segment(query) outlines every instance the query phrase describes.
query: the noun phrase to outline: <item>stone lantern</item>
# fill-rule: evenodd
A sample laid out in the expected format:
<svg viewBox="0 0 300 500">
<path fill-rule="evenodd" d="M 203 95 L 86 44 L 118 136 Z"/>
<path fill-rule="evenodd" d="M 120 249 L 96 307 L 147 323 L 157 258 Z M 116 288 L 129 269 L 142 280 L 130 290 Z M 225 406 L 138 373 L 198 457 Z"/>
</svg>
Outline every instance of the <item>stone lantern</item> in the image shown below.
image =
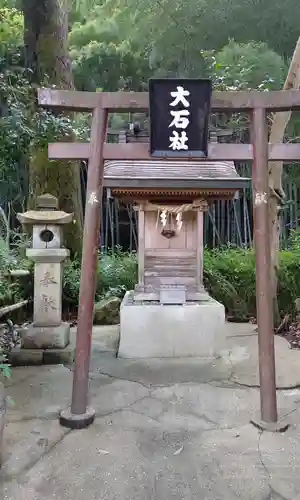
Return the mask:
<svg viewBox="0 0 300 500">
<path fill-rule="evenodd" d="M 18 215 L 18 219 L 24 226 L 32 226 L 32 247 L 26 250 L 26 256 L 34 262 L 34 289 L 33 322 L 22 334 L 22 348 L 27 349 L 64 349 L 70 342 L 70 327 L 68 323 L 62 322 L 62 268 L 63 262 L 69 255 L 69 250 L 62 247 L 63 225 L 73 222 L 73 214 L 58 210 L 58 199 L 48 193 L 38 197 L 37 204 L 37 210 L 31 210 Z"/>
</svg>

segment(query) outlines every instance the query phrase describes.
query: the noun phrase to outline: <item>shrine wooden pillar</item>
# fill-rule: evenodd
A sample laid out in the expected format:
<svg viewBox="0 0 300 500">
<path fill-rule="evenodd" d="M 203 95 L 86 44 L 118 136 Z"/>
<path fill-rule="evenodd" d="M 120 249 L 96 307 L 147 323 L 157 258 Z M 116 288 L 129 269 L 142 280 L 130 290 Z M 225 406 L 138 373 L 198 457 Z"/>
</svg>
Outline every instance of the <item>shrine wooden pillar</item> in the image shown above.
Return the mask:
<svg viewBox="0 0 300 500">
<path fill-rule="evenodd" d="M 196 252 L 197 250 L 196 275 L 196 282 L 197 288 L 199 292 L 203 290 L 203 277 L 204 255 L 204 212 L 207 212 L 208 208 L 207 202 L 203 200 L 201 205 L 196 213 L 196 225 L 197 241 L 197 245 Z"/>
<path fill-rule="evenodd" d="M 144 278 L 145 258 L 145 214 L 144 207 L 140 203 L 138 213 L 138 283 L 142 288 L 144 285 Z"/>
</svg>

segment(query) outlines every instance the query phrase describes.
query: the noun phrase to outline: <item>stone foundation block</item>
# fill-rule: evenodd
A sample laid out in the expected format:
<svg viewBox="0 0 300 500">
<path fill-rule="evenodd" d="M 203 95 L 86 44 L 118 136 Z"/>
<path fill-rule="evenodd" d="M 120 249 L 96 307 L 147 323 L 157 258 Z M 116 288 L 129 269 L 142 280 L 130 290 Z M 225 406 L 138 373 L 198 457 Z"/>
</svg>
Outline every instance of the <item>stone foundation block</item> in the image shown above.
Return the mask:
<svg viewBox="0 0 300 500">
<path fill-rule="evenodd" d="M 188 302 L 183 305 L 172 305 L 155 303 L 135 302 L 133 296 L 133 292 L 127 292 L 122 302 L 120 312 L 120 342 L 118 356 L 125 358 L 202 357 L 209 358 L 217 357 L 225 346 L 225 310 L 223 305 L 211 298 L 202 302 Z"/>
<path fill-rule="evenodd" d="M 43 365 L 43 350 L 39 349 L 16 349 L 18 348 L 12 350 L 9 354 L 8 358 L 11 365 L 16 367 L 19 366 L 26 366 Z"/>
<path fill-rule="evenodd" d="M 9 362 L 14 366 L 19 366 L 48 365 L 70 365 L 74 362 L 75 356 L 75 347 L 72 343 L 63 349 L 45 349 L 47 350 L 39 349 L 13 349 L 9 356 Z"/>
<path fill-rule="evenodd" d="M 61 323 L 59 326 L 53 327 L 36 326 L 33 324 L 23 329 L 20 333 L 22 340 L 22 349 L 63 349 L 69 344 L 70 340 L 70 325 L 67 323 Z"/>
<path fill-rule="evenodd" d="M 69 345 L 63 349 L 48 349 L 43 352 L 43 364 L 48 365 L 54 365 L 58 364 L 69 365 L 73 363 L 75 358 L 75 346 L 70 344 L 71 345 Z"/>
</svg>

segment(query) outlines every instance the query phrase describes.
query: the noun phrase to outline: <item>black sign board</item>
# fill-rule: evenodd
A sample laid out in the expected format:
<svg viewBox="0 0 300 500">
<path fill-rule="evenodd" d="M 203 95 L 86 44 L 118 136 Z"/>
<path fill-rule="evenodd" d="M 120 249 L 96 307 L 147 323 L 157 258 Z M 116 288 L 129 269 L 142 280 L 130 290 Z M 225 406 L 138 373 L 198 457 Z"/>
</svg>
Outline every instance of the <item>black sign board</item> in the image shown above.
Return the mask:
<svg viewBox="0 0 300 500">
<path fill-rule="evenodd" d="M 151 131 L 150 138 L 150 147 L 151 155 L 157 157 L 206 157 L 208 152 L 208 127 L 212 88 L 211 80 L 197 79 L 149 79 L 149 98 L 150 120 Z"/>
</svg>

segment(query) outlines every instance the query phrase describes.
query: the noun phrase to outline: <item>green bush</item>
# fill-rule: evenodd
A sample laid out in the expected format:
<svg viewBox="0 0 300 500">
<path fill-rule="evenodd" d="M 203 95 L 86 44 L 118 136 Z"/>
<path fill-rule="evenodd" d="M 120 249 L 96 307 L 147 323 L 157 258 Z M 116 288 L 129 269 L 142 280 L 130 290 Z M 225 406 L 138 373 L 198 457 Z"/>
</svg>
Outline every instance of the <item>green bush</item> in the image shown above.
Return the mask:
<svg viewBox="0 0 300 500">
<path fill-rule="evenodd" d="M 254 250 L 229 247 L 212 250 L 205 249 L 204 256 L 204 279 L 205 285 L 211 295 L 217 300 L 224 304 L 228 315 L 240 320 L 245 320 L 256 315 L 255 262 Z M 99 255 L 97 272 L 96 293 L 96 300 L 100 301 L 104 297 L 116 296 L 122 298 L 126 291 L 132 289 L 137 281 L 137 255 L 119 251 Z M 295 298 L 300 297 L 300 238 L 296 235 L 289 244 L 289 248 L 280 252 L 280 263 L 278 296 L 279 306 L 282 316 L 292 310 Z M 32 298 L 32 279 L 20 280 L 16 279 L 11 285 L 6 275 L 8 269 L 27 268 L 31 264 L 22 257 L 24 251 L 8 250 L 4 242 L 0 238 L 0 271 L 1 275 L 0 288 L 0 305 L 8 304 L 15 300 Z M 64 310 L 77 310 L 80 284 L 81 264 L 79 259 L 67 262 L 64 268 L 63 283 L 63 304 Z"/>
<path fill-rule="evenodd" d="M 65 307 L 73 309 L 77 306 L 78 302 L 80 283 L 81 265 L 80 260 L 76 259 L 78 260 L 68 261 L 64 267 L 63 280 L 63 303 Z"/>
<path fill-rule="evenodd" d="M 8 273 L 11 270 L 19 268 L 20 259 L 17 251 L 9 249 L 5 241 L 0 238 L 0 306 L 8 305 L 18 300 L 22 300 L 23 292 L 22 288 L 19 282 L 10 280 Z"/>
<path fill-rule="evenodd" d="M 229 315 L 241 319 L 256 316 L 255 256 L 253 250 L 233 248 L 228 247 L 220 250 L 206 251 L 204 259 L 204 273 L 206 285 L 212 296 L 223 303 Z M 282 316 L 292 311 L 295 299 L 300 296 L 300 244 L 293 242 L 290 249 L 280 251 L 280 267 L 278 277 L 278 300 L 279 310 Z"/>
<path fill-rule="evenodd" d="M 204 280 L 206 288 L 213 297 L 224 305 L 228 314 L 236 318 L 243 319 L 249 316 L 255 316 L 255 257 L 252 250 L 232 247 L 228 247 L 223 249 L 210 250 L 206 250 L 204 256 Z"/>
<path fill-rule="evenodd" d="M 279 286 L 278 291 L 278 295 L 279 309 L 282 315 L 283 315 L 292 310 L 296 298 L 300 297 L 300 248 L 294 248 L 290 250 L 282 250 L 280 253 L 280 265 L 278 277 Z"/>
<path fill-rule="evenodd" d="M 229 316 L 239 319 L 245 319 L 256 316 L 255 257 L 253 250 L 228 247 L 222 249 L 210 250 L 205 249 L 204 262 L 204 281 L 209 293 L 217 300 L 223 303 Z M 103 255 L 99 259 L 96 296 L 98 301 L 105 296 L 115 296 L 122 297 L 127 290 L 133 289 L 137 279 L 137 260 L 135 254 L 117 252 Z M 296 298 L 300 296 L 300 246 L 295 245 L 289 250 L 281 250 L 280 255 L 279 292 L 278 298 L 280 310 L 282 314 L 290 311 Z M 80 274 L 80 262 L 74 261 L 67 264 L 64 275 L 64 305 L 76 307 L 78 301 Z"/>
<path fill-rule="evenodd" d="M 126 291 L 133 288 L 137 279 L 137 264 L 136 255 L 119 251 L 116 252 L 99 255 L 99 259 L 97 271 L 96 294 L 96 301 L 100 300 L 104 297 L 111 296 L 123 297 Z M 68 308 L 73 308 L 77 306 L 78 302 L 80 283 L 80 278 L 81 268 L 80 261 L 75 260 L 67 263 L 64 269 L 63 286 L 63 298 L 64 306 Z"/>
<path fill-rule="evenodd" d="M 135 253 L 123 253 L 120 251 L 108 254 L 101 256 L 98 267 L 98 280 L 97 293 L 99 297 L 109 294 L 119 297 L 123 297 L 126 291 L 134 288 L 134 287 L 137 282 L 137 259 Z"/>
<path fill-rule="evenodd" d="M 256 315 L 255 256 L 253 250 L 233 247 L 226 247 L 221 249 L 210 250 L 206 249 L 204 255 L 204 279 L 205 285 L 211 295 L 217 300 L 223 303 L 229 316 L 242 320 Z M 133 289 L 137 279 L 137 263 L 136 254 L 118 252 L 101 255 L 99 259 L 96 295 L 97 301 L 106 296 L 113 296 L 122 297 L 127 290 Z M 300 296 L 300 244 L 293 242 L 289 250 L 281 250 L 280 255 L 279 289 L 279 309 L 283 315 L 292 309 L 294 300 Z M 76 307 L 78 303 L 80 272 L 80 262 L 74 261 L 67 264 L 64 274 L 64 307 Z"/>
</svg>

